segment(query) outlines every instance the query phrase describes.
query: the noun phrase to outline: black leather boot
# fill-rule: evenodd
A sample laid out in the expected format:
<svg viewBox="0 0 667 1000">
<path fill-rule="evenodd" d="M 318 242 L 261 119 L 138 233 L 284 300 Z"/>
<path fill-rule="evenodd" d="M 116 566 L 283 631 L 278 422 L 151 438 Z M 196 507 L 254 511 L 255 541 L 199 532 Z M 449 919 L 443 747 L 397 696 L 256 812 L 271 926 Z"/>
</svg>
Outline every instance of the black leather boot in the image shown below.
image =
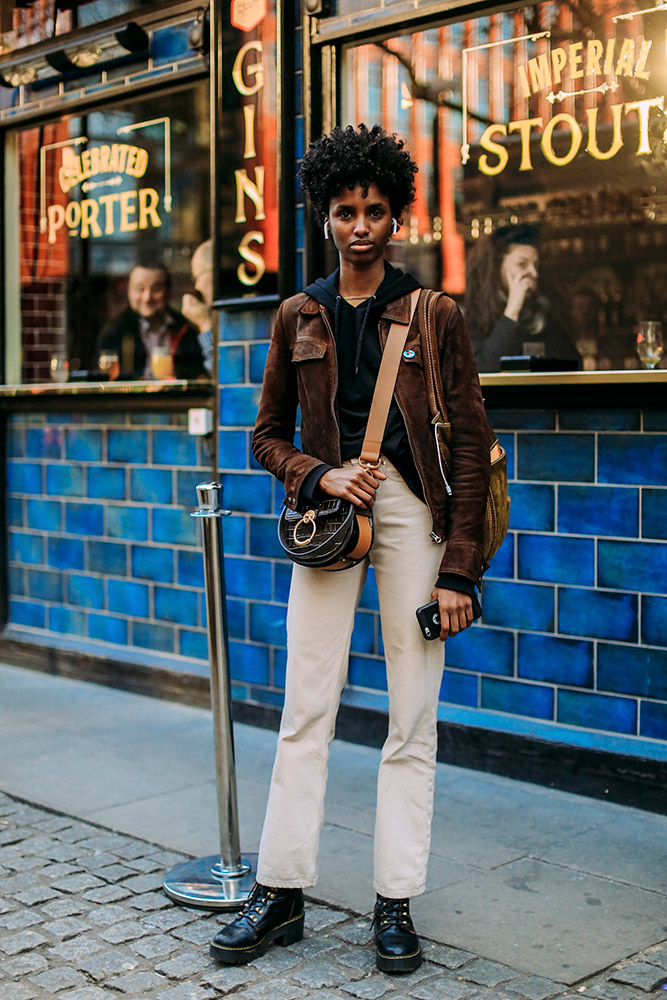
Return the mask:
<svg viewBox="0 0 667 1000">
<path fill-rule="evenodd" d="M 379 970 L 390 973 L 401 973 L 415 971 L 421 964 L 422 959 L 420 943 L 409 912 L 409 899 L 394 899 L 382 897 L 378 893 L 374 911 L 373 925 L 376 950 L 376 965 Z"/>
<path fill-rule="evenodd" d="M 303 938 L 304 912 L 303 893 L 301 889 L 272 888 L 256 883 L 237 917 L 221 929 L 210 944 L 210 955 L 223 964 L 238 964 L 247 963 L 264 954 L 268 946 L 273 942 L 286 945 L 299 941 Z"/>
</svg>

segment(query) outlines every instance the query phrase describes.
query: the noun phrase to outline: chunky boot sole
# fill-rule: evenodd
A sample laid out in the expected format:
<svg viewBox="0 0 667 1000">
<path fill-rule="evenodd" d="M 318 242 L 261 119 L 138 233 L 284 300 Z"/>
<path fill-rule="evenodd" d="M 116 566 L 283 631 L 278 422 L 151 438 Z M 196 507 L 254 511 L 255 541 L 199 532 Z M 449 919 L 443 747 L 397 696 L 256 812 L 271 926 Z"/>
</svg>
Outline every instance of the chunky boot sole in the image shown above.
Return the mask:
<svg viewBox="0 0 667 1000">
<path fill-rule="evenodd" d="M 383 954 L 378 950 L 376 950 L 376 965 L 379 970 L 391 974 L 412 972 L 419 968 L 422 963 L 422 956 L 421 949 L 409 955 L 395 957 Z"/>
<path fill-rule="evenodd" d="M 304 922 L 304 912 L 268 932 L 261 940 L 252 946 L 238 947 L 222 945 L 212 941 L 209 947 L 209 953 L 214 959 L 223 964 L 243 964 L 248 963 L 263 955 L 271 943 L 275 943 L 284 946 L 296 943 L 303 938 Z"/>
</svg>

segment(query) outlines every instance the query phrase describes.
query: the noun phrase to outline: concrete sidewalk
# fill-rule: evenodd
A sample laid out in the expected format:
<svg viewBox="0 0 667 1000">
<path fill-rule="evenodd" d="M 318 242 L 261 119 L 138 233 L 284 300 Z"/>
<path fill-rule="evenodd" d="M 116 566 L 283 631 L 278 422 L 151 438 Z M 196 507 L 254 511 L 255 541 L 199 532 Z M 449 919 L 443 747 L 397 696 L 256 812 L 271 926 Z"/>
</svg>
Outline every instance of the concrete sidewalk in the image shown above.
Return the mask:
<svg viewBox="0 0 667 1000">
<path fill-rule="evenodd" d="M 628 967 L 644 965 L 636 956 L 667 939 L 667 817 L 439 764 L 428 894 L 414 901 L 412 909 L 418 930 L 433 941 L 506 966 L 518 973 L 576 987 L 611 967 L 634 956 Z M 11 667 L 0 667 L 0 792 L 176 851 L 197 856 L 215 854 L 218 844 L 211 715 L 202 710 Z M 372 831 L 378 751 L 336 741 L 333 747 L 319 883 L 308 895 L 325 905 L 365 915 L 372 908 Z M 276 736 L 273 732 L 238 725 L 235 732 L 242 849 L 247 852 L 257 851 Z M 591 995 L 617 1000 L 646 995 L 616 982 Z M 649 968 L 667 973 L 667 949 L 649 951 Z"/>
</svg>

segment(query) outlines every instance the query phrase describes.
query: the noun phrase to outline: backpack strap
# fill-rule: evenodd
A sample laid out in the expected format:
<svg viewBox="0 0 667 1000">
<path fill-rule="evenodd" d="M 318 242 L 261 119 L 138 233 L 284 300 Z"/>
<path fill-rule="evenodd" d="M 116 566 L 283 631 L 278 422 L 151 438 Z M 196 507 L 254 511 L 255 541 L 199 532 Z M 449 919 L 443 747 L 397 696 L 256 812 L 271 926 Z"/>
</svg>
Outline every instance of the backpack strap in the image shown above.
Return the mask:
<svg viewBox="0 0 667 1000">
<path fill-rule="evenodd" d="M 423 294 L 420 306 L 419 319 L 420 338 L 422 346 L 422 353 L 427 374 L 426 381 L 426 386 L 429 402 L 429 408 L 433 423 L 441 423 L 447 421 L 446 407 L 441 375 L 437 339 L 435 335 L 435 319 L 437 303 L 441 293 L 428 288 Z"/>
</svg>

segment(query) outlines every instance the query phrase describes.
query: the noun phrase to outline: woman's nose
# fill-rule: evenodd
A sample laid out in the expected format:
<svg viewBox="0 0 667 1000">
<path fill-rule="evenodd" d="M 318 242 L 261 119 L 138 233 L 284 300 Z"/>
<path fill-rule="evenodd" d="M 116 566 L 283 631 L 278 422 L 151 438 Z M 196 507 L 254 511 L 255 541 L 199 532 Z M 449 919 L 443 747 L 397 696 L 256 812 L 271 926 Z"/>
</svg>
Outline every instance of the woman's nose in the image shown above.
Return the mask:
<svg viewBox="0 0 667 1000">
<path fill-rule="evenodd" d="M 368 232 L 368 224 L 365 215 L 359 215 L 355 221 L 355 233 L 364 233 Z"/>
</svg>

